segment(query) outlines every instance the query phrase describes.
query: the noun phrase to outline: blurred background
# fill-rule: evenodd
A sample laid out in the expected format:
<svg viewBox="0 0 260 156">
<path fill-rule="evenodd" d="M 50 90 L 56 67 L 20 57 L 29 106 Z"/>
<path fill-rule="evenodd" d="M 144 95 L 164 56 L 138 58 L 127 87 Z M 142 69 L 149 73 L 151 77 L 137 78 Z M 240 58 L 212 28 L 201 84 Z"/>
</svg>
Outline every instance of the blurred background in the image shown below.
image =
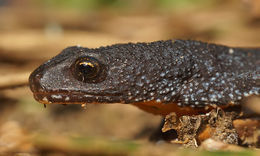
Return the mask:
<svg viewBox="0 0 260 156">
<path fill-rule="evenodd" d="M 181 155 L 187 151 L 176 152 L 172 145 L 168 148 L 168 144 L 162 143 L 151 144 L 148 140 L 150 135 L 156 130 L 162 117 L 148 114 L 132 106 L 116 104 L 110 105 L 87 105 L 87 109 L 82 109 L 80 105 L 48 105 L 46 109 L 34 100 L 29 89 L 26 85 L 29 74 L 38 66 L 68 46 L 77 45 L 92 48 L 118 43 L 135 42 L 145 42 L 170 39 L 192 39 L 234 46 L 260 47 L 260 0 L 0 0 L 0 135 L 0 153 L 14 153 L 23 155 L 136 155 L 149 154 L 153 155 L 170 154 Z"/>
</svg>

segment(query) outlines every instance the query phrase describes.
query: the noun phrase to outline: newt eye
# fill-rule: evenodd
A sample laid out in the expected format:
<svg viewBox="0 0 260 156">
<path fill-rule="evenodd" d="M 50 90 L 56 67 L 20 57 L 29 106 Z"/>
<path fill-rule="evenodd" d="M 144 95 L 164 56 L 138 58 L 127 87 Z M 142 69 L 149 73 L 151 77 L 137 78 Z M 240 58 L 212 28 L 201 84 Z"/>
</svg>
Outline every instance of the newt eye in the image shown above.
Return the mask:
<svg viewBox="0 0 260 156">
<path fill-rule="evenodd" d="M 99 76 L 100 72 L 100 64 L 98 60 L 92 57 L 82 57 L 75 61 L 74 68 L 74 72 L 75 76 L 79 81 L 88 82 L 95 82 L 95 78 L 97 78 Z"/>
</svg>

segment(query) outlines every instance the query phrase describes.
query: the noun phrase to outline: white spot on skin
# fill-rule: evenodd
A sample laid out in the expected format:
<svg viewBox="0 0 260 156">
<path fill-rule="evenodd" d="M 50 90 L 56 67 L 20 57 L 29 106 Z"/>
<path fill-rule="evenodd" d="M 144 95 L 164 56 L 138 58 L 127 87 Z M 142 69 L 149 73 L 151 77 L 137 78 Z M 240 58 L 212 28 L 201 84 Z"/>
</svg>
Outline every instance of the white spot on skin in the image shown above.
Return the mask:
<svg viewBox="0 0 260 156">
<path fill-rule="evenodd" d="M 211 103 L 212 102 L 216 101 L 216 99 L 212 98 L 210 98 Z"/>
<path fill-rule="evenodd" d="M 231 47 L 229 50 L 229 54 L 233 54 L 234 52 L 234 51 Z"/>
<path fill-rule="evenodd" d="M 163 77 L 165 76 L 165 73 L 161 73 L 160 76 Z"/>
<path fill-rule="evenodd" d="M 250 95 L 246 92 L 244 92 L 244 96 L 247 97 Z"/>
<path fill-rule="evenodd" d="M 229 94 L 229 96 L 232 100 L 234 98 L 233 94 Z"/>
<path fill-rule="evenodd" d="M 136 85 L 142 87 L 144 84 L 142 82 L 138 82 L 137 84 L 136 82 Z"/>
<path fill-rule="evenodd" d="M 214 77 L 212 77 L 211 80 L 214 81 L 217 79 Z"/>
<path fill-rule="evenodd" d="M 44 97 L 42 100 L 42 101 L 49 102 L 47 98 L 48 97 Z"/>
<path fill-rule="evenodd" d="M 67 97 L 66 96 L 65 101 L 69 101 L 70 99 L 71 98 Z"/>
<path fill-rule="evenodd" d="M 160 103 L 162 101 L 160 99 L 156 99 L 156 102 Z"/>
<path fill-rule="evenodd" d="M 204 97 L 202 97 L 201 99 L 202 101 L 206 101 L 208 100 Z"/>
<path fill-rule="evenodd" d="M 241 95 L 240 91 L 239 90 L 235 90 L 235 93 L 239 95 Z"/>
<path fill-rule="evenodd" d="M 255 93 L 251 90 L 252 91 L 249 91 L 250 96 L 251 95 Z"/>
<path fill-rule="evenodd" d="M 214 98 L 218 97 L 214 94 L 212 96 L 212 98 L 216 99 Z"/>
<path fill-rule="evenodd" d="M 62 99 L 62 96 L 60 95 L 52 95 L 50 96 L 54 99 Z"/>
<path fill-rule="evenodd" d="M 172 96 L 176 95 L 176 92 L 172 92 L 171 94 Z"/>
<path fill-rule="evenodd" d="M 222 94 L 217 94 L 217 96 L 220 100 L 222 98 Z"/>
</svg>

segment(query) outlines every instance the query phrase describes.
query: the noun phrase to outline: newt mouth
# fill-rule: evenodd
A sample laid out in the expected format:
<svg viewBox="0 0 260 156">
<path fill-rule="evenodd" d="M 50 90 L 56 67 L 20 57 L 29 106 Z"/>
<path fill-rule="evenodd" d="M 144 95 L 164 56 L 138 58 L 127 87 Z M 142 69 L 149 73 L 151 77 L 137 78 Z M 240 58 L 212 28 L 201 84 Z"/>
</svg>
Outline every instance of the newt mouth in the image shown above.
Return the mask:
<svg viewBox="0 0 260 156">
<path fill-rule="evenodd" d="M 39 102 L 45 104 L 89 104 L 108 103 L 122 103 L 121 96 L 117 95 L 96 95 L 80 93 L 59 93 L 55 92 L 51 93 L 52 92 L 49 92 L 45 93 L 34 93 L 34 98 Z"/>
</svg>

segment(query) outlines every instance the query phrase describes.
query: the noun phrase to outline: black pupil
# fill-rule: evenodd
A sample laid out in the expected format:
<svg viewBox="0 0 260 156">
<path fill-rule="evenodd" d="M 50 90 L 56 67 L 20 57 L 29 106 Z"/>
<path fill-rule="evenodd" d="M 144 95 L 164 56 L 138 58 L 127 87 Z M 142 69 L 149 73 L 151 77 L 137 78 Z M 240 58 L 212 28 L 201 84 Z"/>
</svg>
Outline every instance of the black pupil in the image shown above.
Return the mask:
<svg viewBox="0 0 260 156">
<path fill-rule="evenodd" d="M 94 77 L 97 71 L 97 70 L 94 64 L 90 62 L 84 61 L 85 62 L 80 62 L 78 65 L 78 69 L 80 73 L 81 74 L 87 78 L 89 78 Z"/>
<path fill-rule="evenodd" d="M 82 57 L 78 59 L 77 59 L 73 65 L 71 69 L 72 69 L 74 77 L 79 81 L 87 83 L 96 83 L 100 81 L 102 77 L 99 76 L 102 76 L 102 64 L 96 59 L 92 57 Z"/>
</svg>

